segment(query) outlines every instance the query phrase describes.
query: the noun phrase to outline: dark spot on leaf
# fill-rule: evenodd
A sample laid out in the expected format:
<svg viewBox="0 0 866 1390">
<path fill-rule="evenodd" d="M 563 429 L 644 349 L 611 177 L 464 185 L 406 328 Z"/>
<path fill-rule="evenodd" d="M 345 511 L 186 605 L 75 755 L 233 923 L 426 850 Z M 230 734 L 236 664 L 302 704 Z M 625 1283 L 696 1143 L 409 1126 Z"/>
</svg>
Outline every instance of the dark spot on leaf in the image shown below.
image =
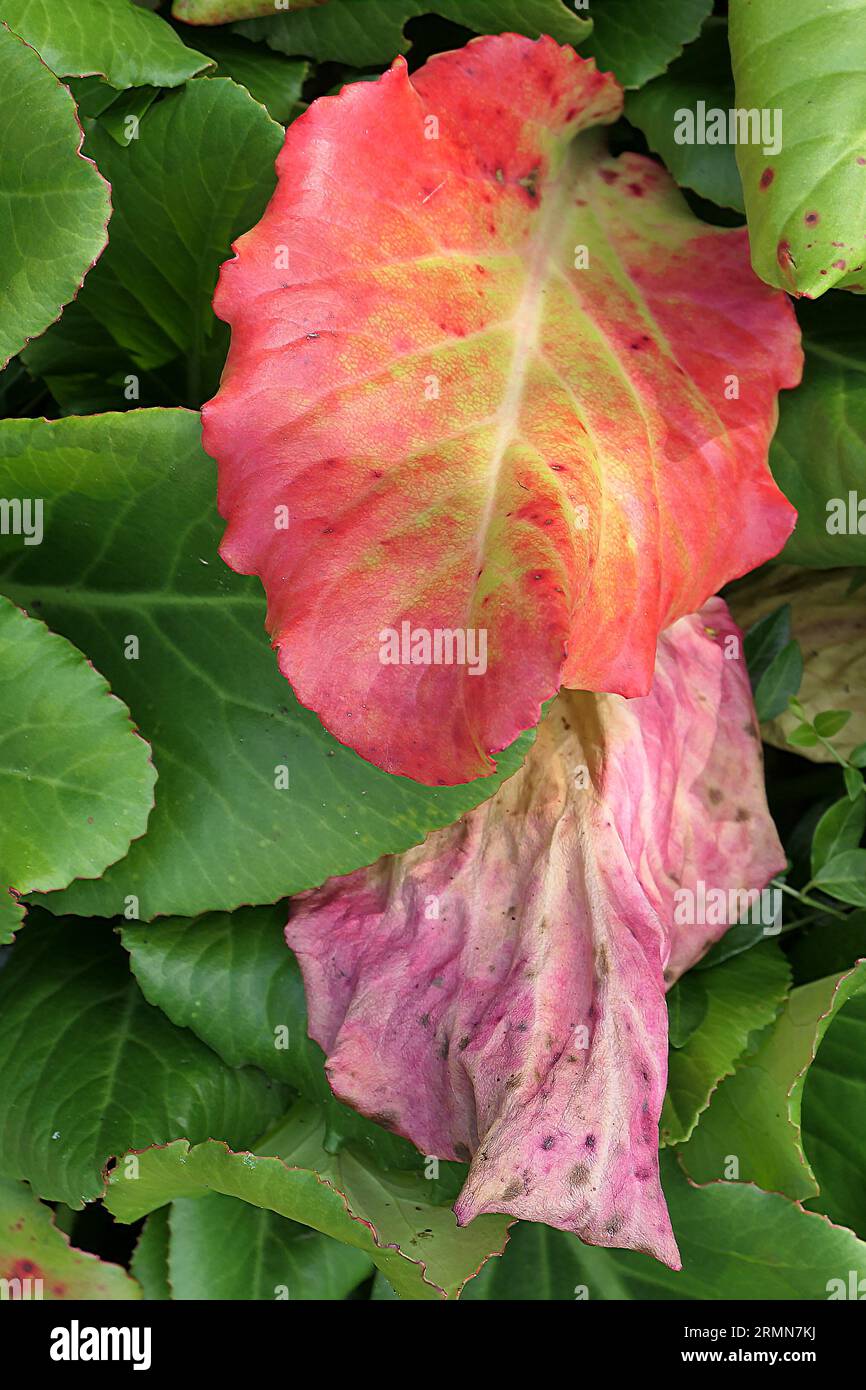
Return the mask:
<svg viewBox="0 0 866 1390">
<path fill-rule="evenodd" d="M 763 171 L 760 177 L 759 186 L 762 189 L 766 189 L 773 181 L 775 174 L 775 170 L 767 166 Z"/>
<path fill-rule="evenodd" d="M 382 1112 L 369 1115 L 371 1122 L 389 1131 L 395 1131 L 398 1126 L 398 1117 L 394 1114 L 390 1112 Z"/>
<path fill-rule="evenodd" d="M 571 1168 L 568 1175 L 568 1183 L 570 1187 L 575 1187 L 585 1185 L 589 1180 L 591 1175 L 589 1165 L 578 1163 Z"/>
</svg>

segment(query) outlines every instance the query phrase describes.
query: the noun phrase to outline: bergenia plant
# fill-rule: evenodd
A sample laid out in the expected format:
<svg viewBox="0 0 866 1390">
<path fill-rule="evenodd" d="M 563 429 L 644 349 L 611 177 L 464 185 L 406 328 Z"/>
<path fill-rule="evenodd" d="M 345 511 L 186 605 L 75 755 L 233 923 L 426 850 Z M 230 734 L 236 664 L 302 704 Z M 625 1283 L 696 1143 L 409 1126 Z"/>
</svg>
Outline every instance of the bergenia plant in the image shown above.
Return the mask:
<svg viewBox="0 0 866 1390">
<path fill-rule="evenodd" d="M 866 135 L 866 2 L 841 0 L 796 23 L 787 0 L 531 0 L 76 0 L 0 0 L 0 216 L 5 233 L 0 288 L 0 1298 L 56 1300 L 859 1300 L 866 1295 L 866 790 Z M 53 1360 L 100 1359 L 98 1331 L 56 1327 Z M 150 1362 L 130 1335 L 127 1360 Z"/>
</svg>

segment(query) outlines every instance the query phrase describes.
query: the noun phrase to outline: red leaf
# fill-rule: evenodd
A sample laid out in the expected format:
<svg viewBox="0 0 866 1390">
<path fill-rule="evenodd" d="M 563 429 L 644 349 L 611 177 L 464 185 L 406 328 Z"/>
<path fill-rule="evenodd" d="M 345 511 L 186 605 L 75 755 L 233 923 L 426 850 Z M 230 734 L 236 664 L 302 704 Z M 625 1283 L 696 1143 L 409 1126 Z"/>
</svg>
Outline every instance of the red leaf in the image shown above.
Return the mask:
<svg viewBox="0 0 866 1390">
<path fill-rule="evenodd" d="M 661 637 L 653 691 L 638 700 L 564 692 L 551 708 L 524 767 L 487 802 L 423 845 L 295 899 L 286 935 L 303 968 L 312 1034 L 328 1054 L 327 1073 L 337 1096 L 410 1138 L 426 1154 L 473 1160 L 456 1212 L 463 1223 L 484 1212 L 503 1212 L 575 1232 L 591 1244 L 646 1250 L 677 1268 L 679 1263 L 658 1178 L 658 1121 L 666 1084 L 667 1028 L 664 989 L 727 929 L 701 921 L 701 889 L 756 890 L 784 865 L 785 857 L 766 807 L 759 744 L 740 638 L 722 601 L 714 598 L 700 614 L 682 619 Z"/>
<path fill-rule="evenodd" d="M 796 385 L 802 366 L 796 324 L 786 296 L 763 285 L 750 270 L 746 232 L 715 229 L 694 219 L 661 166 L 633 153 L 609 160 L 588 127 L 616 119 L 623 99 L 615 79 L 552 40 L 503 35 L 436 57 L 410 78 L 401 58 L 382 78 L 319 100 L 288 129 L 273 202 L 222 270 L 214 307 L 232 326 L 232 344 L 220 392 L 203 410 L 205 446 L 220 464 L 220 509 L 229 522 L 221 552 L 232 568 L 261 575 L 268 597 L 268 625 L 283 673 L 334 734 L 379 766 L 429 782 L 453 783 L 493 770 L 491 756 L 537 720 L 541 703 L 563 685 L 639 696 L 649 687 L 658 632 L 727 582 L 778 552 L 796 515 L 777 489 L 765 464 L 779 387 Z"/>
</svg>

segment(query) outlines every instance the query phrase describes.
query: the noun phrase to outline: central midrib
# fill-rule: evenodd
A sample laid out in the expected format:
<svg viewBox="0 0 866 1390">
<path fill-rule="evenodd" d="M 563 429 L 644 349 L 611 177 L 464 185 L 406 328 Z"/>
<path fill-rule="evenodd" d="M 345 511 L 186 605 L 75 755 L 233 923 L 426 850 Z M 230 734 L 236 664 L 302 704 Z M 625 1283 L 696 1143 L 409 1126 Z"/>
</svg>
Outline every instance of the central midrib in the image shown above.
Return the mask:
<svg viewBox="0 0 866 1390">
<path fill-rule="evenodd" d="M 507 450 L 516 434 L 528 368 L 537 344 L 542 312 L 547 267 L 561 228 L 562 214 L 571 197 L 569 174 L 572 160 L 565 156 L 558 179 L 547 188 L 525 258 L 526 271 L 524 288 L 511 324 L 514 337 L 514 345 L 508 368 L 501 404 L 496 414 L 497 428 L 488 471 L 487 489 L 478 527 L 478 542 L 476 552 L 476 568 L 482 569 Z"/>
</svg>

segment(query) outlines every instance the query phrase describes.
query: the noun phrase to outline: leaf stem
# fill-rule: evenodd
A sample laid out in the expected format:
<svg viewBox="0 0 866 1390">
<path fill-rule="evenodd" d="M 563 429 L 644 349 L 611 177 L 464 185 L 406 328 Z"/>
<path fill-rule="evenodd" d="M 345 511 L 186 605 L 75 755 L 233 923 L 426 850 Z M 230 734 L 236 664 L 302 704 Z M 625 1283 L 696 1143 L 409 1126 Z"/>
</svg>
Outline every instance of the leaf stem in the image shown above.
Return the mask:
<svg viewBox="0 0 866 1390">
<path fill-rule="evenodd" d="M 772 882 L 773 886 L 792 896 L 804 904 L 815 909 L 819 912 L 845 920 L 849 914 L 825 905 L 806 895 L 808 890 L 812 885 L 811 881 L 802 892 L 795 889 L 779 880 L 774 878 Z"/>
</svg>

